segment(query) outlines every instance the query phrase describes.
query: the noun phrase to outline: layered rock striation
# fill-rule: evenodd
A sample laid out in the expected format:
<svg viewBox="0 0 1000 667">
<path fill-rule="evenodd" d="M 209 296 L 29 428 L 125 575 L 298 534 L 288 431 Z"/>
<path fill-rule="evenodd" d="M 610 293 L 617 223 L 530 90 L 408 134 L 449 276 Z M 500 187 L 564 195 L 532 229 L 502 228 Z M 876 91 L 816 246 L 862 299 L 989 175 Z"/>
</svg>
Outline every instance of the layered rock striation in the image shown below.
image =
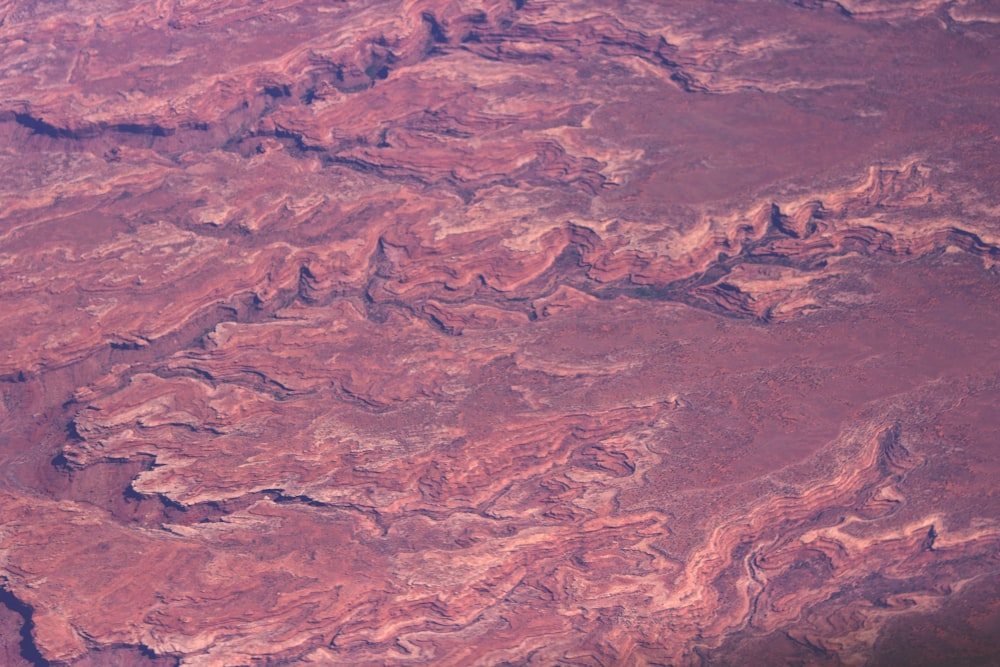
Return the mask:
<svg viewBox="0 0 1000 667">
<path fill-rule="evenodd" d="M 0 603 L 0 649 L 12 665 L 444 665 L 987 664 L 999 654 L 995 589 L 1000 583 L 1000 523 L 995 406 L 1000 397 L 1000 190 L 998 102 L 1000 16 L 986 2 L 763 2 L 713 7 L 701 2 L 425 2 L 106 3 L 99 8 L 15 1 L 1 4 L 0 292 L 5 313 L 0 328 Z M 916 656 L 912 627 L 947 627 Z"/>
</svg>

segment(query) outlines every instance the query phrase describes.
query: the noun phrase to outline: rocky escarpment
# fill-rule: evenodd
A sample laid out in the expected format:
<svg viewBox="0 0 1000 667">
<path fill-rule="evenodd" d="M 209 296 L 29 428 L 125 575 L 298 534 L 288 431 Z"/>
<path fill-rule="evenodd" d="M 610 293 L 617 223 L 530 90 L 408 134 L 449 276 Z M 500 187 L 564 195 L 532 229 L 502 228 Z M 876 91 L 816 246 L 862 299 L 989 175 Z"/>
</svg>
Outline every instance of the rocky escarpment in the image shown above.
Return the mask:
<svg viewBox="0 0 1000 667">
<path fill-rule="evenodd" d="M 890 664 L 911 649 L 906 626 L 973 611 L 919 659 L 984 661 L 998 652 L 987 626 L 996 602 L 977 593 L 997 584 L 1000 511 L 996 482 L 998 196 L 996 22 L 980 4 L 768 2 L 710 10 L 702 3 L 523 2 L 297 3 L 110 4 L 98 13 L 28 2 L 3 5 L 0 216 L 0 390 L 2 651 L 23 664 L 753 664 L 777 656 L 791 664 Z"/>
</svg>

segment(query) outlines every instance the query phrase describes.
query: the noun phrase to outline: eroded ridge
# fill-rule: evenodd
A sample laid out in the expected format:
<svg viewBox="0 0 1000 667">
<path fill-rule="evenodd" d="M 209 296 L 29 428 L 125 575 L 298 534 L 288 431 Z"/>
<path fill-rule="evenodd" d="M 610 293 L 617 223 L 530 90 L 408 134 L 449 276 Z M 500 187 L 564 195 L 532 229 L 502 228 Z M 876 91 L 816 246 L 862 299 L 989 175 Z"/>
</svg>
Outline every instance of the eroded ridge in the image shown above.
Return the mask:
<svg viewBox="0 0 1000 667">
<path fill-rule="evenodd" d="M 415 1 L 362 6 L 313 2 L 106 4 L 97 11 L 28 2 L 0 3 L 1 129 L 0 338 L 0 574 L 4 657 L 20 665 L 493 664 L 641 665 L 987 663 L 1000 653 L 996 602 L 986 592 L 1000 587 L 1000 501 L 996 491 L 1000 231 L 997 18 L 986 2 L 763 2 L 708 9 L 703 2 Z M 907 627 L 952 623 L 914 659 Z"/>
</svg>

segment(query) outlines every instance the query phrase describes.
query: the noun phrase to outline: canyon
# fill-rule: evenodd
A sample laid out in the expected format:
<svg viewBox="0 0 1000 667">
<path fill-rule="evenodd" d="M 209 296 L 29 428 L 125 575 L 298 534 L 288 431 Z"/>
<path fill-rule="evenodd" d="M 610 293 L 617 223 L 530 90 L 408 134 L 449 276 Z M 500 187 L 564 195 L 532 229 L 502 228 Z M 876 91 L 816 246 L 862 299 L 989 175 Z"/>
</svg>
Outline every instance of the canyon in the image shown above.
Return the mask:
<svg viewBox="0 0 1000 667">
<path fill-rule="evenodd" d="M 979 0 L 760 0 L 756 2 L 533 0 L 234 0 L 82 3 L 0 0 L 0 465 L 0 662 L 14 666 L 469 665 L 994 665 L 1000 653 L 1000 114 L 1000 9 Z"/>
</svg>

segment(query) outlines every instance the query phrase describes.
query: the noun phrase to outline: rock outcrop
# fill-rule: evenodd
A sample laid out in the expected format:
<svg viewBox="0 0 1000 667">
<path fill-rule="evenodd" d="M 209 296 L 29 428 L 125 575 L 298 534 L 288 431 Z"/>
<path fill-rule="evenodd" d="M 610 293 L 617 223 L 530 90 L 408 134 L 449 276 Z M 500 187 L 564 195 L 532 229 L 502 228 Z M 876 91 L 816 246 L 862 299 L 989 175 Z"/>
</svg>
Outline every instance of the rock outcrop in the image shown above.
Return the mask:
<svg viewBox="0 0 1000 667">
<path fill-rule="evenodd" d="M 1000 655 L 995 588 L 1000 585 L 997 405 L 1000 400 L 1000 162 L 1000 16 L 987 2 L 762 2 L 710 7 L 704 3 L 498 1 L 105 3 L 101 8 L 19 1 L 0 4 L 0 202 L 0 463 L 0 657 L 13 665 L 445 665 L 984 664 Z M 916 655 L 913 627 L 947 627 Z"/>
</svg>

